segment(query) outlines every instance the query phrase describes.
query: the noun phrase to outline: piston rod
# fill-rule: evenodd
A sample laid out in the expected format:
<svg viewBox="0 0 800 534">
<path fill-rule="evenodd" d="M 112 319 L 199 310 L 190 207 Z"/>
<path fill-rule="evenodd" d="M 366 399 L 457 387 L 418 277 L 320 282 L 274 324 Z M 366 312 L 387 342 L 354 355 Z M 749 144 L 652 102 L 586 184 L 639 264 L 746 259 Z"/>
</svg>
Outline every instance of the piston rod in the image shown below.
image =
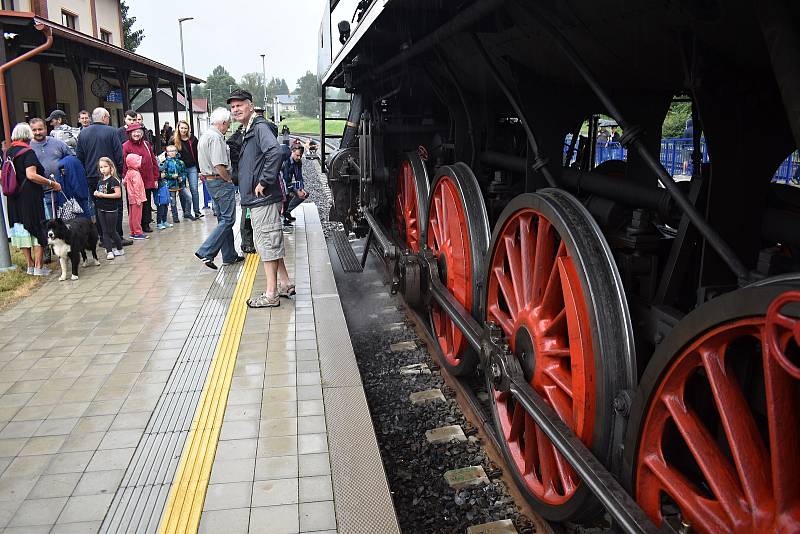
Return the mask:
<svg viewBox="0 0 800 534">
<path fill-rule="evenodd" d="M 364 210 L 364 216 L 372 232 L 373 237 L 377 242 L 378 247 L 381 249 L 384 259 L 393 260 L 397 258 L 397 248 L 386 235 L 381 225 L 374 217 L 369 210 Z"/>
</svg>

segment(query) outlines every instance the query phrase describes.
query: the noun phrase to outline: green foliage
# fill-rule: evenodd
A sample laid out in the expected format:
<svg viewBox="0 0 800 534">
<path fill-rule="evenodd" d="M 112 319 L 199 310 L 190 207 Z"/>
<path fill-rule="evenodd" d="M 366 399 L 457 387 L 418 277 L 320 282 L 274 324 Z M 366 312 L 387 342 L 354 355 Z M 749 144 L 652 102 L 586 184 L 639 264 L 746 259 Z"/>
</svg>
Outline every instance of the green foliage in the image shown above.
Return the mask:
<svg viewBox="0 0 800 534">
<path fill-rule="evenodd" d="M 239 82 L 238 86 L 243 89 L 249 91 L 253 96 L 253 103 L 257 105 L 263 105 L 264 91 L 264 79 L 262 74 L 257 72 L 251 72 L 243 75 Z"/>
<path fill-rule="evenodd" d="M 691 116 L 691 104 L 687 102 L 679 102 L 677 103 L 672 103 L 662 126 L 662 138 L 669 138 L 682 137 L 685 129 L 686 122 Z"/>
<path fill-rule="evenodd" d="M 198 98 L 210 98 L 210 106 L 212 110 L 218 107 L 225 107 L 227 99 L 230 93 L 231 86 L 238 87 L 236 81 L 223 66 L 219 65 L 213 69 L 211 74 L 207 76 L 207 80 L 205 84 L 198 85 L 193 88 L 193 97 Z"/>
<path fill-rule="evenodd" d="M 298 111 L 303 115 L 314 117 L 319 114 L 319 106 L 320 86 L 316 75 L 308 70 L 305 75 L 298 80 L 295 93 L 297 97 L 298 107 Z"/>
<path fill-rule="evenodd" d="M 120 2 L 120 6 L 123 28 L 123 45 L 125 49 L 134 53 L 144 38 L 144 33 L 143 29 L 133 30 L 133 26 L 137 20 L 136 17 L 128 16 L 129 7 L 124 0 Z"/>
</svg>

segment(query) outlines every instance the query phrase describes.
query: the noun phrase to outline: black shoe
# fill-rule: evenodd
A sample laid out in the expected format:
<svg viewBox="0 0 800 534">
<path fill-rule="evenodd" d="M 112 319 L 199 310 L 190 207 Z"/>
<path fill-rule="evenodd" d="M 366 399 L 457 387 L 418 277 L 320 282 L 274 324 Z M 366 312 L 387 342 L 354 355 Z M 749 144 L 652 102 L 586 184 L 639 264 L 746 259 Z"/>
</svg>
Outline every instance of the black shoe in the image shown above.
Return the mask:
<svg viewBox="0 0 800 534">
<path fill-rule="evenodd" d="M 185 213 L 184 218 L 186 220 L 188 220 L 193 221 L 195 220 L 198 219 L 190 214 L 186 215 Z"/>
<path fill-rule="evenodd" d="M 289 214 L 286 214 L 284 218 L 289 221 L 293 222 L 297 219 Z"/>
<path fill-rule="evenodd" d="M 256 253 L 256 249 L 253 247 L 247 247 L 243 246 L 241 249 L 243 253 L 250 253 L 248 254 Z"/>
<path fill-rule="evenodd" d="M 212 259 L 203 257 L 196 252 L 195 256 L 203 262 L 205 266 L 213 270 L 217 270 L 218 268 L 214 263 Z"/>
<path fill-rule="evenodd" d="M 232 261 L 224 261 L 222 265 L 225 266 L 232 265 L 241 262 L 245 261 L 245 257 L 243 256 L 238 256 Z"/>
<path fill-rule="evenodd" d="M 121 241 L 123 247 L 133 245 L 133 241 L 132 239 L 124 238 Z"/>
<path fill-rule="evenodd" d="M 195 219 L 199 219 L 204 217 L 204 214 L 202 213 L 196 213 L 195 215 Z"/>
<path fill-rule="evenodd" d="M 143 226 L 142 231 L 145 233 L 153 233 L 153 229 L 148 226 L 144 227 Z"/>
<path fill-rule="evenodd" d="M 175 224 L 179 224 L 180 222 L 180 220 L 176 219 L 172 222 Z"/>
<path fill-rule="evenodd" d="M 293 226 L 291 219 L 285 218 L 283 223 L 285 227 L 286 226 L 290 226 L 289 227 Z"/>
</svg>

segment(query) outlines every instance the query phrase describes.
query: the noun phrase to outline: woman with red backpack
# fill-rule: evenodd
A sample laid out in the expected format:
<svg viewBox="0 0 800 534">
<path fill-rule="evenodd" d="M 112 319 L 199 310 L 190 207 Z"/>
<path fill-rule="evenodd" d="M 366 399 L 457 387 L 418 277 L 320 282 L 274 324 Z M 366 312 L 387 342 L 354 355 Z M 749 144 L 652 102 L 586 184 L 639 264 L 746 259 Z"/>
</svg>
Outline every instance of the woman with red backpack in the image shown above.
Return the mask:
<svg viewBox="0 0 800 534">
<path fill-rule="evenodd" d="M 47 236 L 43 222 L 45 218 L 43 199 L 44 185 L 61 192 L 61 186 L 58 182 L 44 177 L 45 171 L 34 151 L 30 147 L 30 142 L 34 135 L 28 123 L 18 123 L 12 131 L 11 138 L 12 142 L 5 155 L 2 172 L 4 190 L 7 200 L 11 244 L 22 250 L 27 262 L 27 274 L 46 277 L 51 271 L 43 266 L 43 247 L 47 245 Z"/>
</svg>

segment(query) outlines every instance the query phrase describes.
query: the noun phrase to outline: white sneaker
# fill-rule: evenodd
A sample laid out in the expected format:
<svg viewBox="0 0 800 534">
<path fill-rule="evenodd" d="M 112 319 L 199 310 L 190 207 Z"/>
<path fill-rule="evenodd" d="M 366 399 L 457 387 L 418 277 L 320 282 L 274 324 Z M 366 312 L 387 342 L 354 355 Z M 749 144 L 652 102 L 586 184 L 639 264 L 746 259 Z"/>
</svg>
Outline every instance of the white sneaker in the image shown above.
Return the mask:
<svg viewBox="0 0 800 534">
<path fill-rule="evenodd" d="M 112 252 L 108 252 L 106 257 L 108 261 L 109 260 L 114 260 L 115 258 L 115 254 Z"/>
<path fill-rule="evenodd" d="M 112 252 L 114 256 L 123 256 L 125 253 L 123 249 L 112 249 Z"/>
<path fill-rule="evenodd" d="M 34 267 L 27 267 L 27 271 L 26 271 L 28 275 L 34 275 L 35 269 Z"/>
</svg>

